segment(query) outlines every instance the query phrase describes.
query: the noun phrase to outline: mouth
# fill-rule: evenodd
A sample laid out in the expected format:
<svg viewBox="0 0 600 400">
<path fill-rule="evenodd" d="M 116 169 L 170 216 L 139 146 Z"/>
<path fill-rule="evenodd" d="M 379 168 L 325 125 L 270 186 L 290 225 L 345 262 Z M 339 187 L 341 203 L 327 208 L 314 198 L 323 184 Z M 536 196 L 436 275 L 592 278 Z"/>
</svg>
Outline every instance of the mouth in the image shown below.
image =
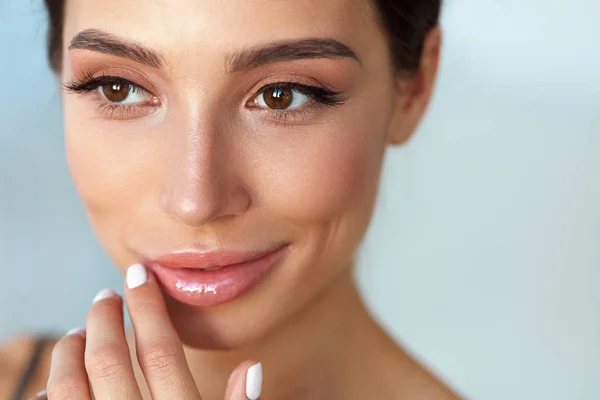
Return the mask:
<svg viewBox="0 0 600 400">
<path fill-rule="evenodd" d="M 288 245 L 284 245 L 267 251 L 250 251 L 228 250 L 221 249 L 214 251 L 181 250 L 160 257 L 144 259 L 144 264 L 154 272 L 159 283 L 169 295 L 179 301 L 189 305 L 204 307 L 230 302 L 242 296 L 258 285 L 268 273 L 272 269 L 280 262 L 285 255 Z"/>
</svg>

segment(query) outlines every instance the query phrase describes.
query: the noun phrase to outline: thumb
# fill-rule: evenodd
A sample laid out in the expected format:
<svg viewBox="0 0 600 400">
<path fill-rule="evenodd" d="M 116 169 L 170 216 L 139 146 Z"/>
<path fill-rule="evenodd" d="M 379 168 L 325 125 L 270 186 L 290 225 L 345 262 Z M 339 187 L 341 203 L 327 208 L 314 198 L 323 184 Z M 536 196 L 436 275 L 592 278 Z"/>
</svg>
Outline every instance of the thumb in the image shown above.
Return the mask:
<svg viewBox="0 0 600 400">
<path fill-rule="evenodd" d="M 262 387 L 262 364 L 255 361 L 248 360 L 237 366 L 230 376 L 226 389 L 225 400 L 256 400 L 260 398 Z"/>
</svg>

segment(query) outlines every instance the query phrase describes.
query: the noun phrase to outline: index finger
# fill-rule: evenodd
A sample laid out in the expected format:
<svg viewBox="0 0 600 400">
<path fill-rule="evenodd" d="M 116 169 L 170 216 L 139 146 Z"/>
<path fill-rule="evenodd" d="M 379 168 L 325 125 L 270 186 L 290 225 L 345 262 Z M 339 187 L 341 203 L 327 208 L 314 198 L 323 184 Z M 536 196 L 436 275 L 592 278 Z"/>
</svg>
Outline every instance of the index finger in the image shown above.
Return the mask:
<svg viewBox="0 0 600 400">
<path fill-rule="evenodd" d="M 153 399 L 158 400 L 182 399 L 197 400 L 201 398 L 186 361 L 181 341 L 170 320 L 165 303 L 155 278 L 142 264 L 134 264 L 127 269 L 125 295 L 131 320 L 134 328 L 137 358 L 147 383 Z"/>
</svg>

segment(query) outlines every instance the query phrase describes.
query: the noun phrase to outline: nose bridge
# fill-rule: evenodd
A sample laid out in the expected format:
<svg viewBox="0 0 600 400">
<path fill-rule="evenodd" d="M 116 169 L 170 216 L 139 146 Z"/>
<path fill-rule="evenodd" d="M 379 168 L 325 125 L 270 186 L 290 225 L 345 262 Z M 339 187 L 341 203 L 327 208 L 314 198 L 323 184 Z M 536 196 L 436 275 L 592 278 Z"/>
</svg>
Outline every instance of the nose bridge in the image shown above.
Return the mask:
<svg viewBox="0 0 600 400">
<path fill-rule="evenodd" d="M 205 124 L 197 123 L 191 128 L 186 129 L 186 133 L 179 132 L 174 141 L 172 160 L 172 166 L 167 176 L 168 183 L 163 197 L 165 210 L 172 217 L 189 226 L 199 227 L 221 216 L 238 214 L 244 211 L 249 205 L 249 199 L 245 192 L 240 190 L 241 184 L 235 180 L 235 171 L 228 167 L 227 160 L 230 156 L 228 146 L 223 140 L 219 140 L 219 131 L 216 126 L 209 126 Z"/>
</svg>

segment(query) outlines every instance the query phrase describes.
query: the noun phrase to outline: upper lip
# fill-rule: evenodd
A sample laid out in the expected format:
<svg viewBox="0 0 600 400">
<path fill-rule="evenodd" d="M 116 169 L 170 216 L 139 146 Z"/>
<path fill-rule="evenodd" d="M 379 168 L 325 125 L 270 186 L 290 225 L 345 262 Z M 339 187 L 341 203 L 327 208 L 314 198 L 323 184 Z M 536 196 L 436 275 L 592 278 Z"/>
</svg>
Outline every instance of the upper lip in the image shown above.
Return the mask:
<svg viewBox="0 0 600 400">
<path fill-rule="evenodd" d="M 243 250 L 223 249 L 208 250 L 185 249 L 179 250 L 163 255 L 149 258 L 145 258 L 144 263 L 150 266 L 157 265 L 168 268 L 181 269 L 205 269 L 223 267 L 257 260 L 278 251 L 282 246 L 266 251 Z"/>
</svg>

